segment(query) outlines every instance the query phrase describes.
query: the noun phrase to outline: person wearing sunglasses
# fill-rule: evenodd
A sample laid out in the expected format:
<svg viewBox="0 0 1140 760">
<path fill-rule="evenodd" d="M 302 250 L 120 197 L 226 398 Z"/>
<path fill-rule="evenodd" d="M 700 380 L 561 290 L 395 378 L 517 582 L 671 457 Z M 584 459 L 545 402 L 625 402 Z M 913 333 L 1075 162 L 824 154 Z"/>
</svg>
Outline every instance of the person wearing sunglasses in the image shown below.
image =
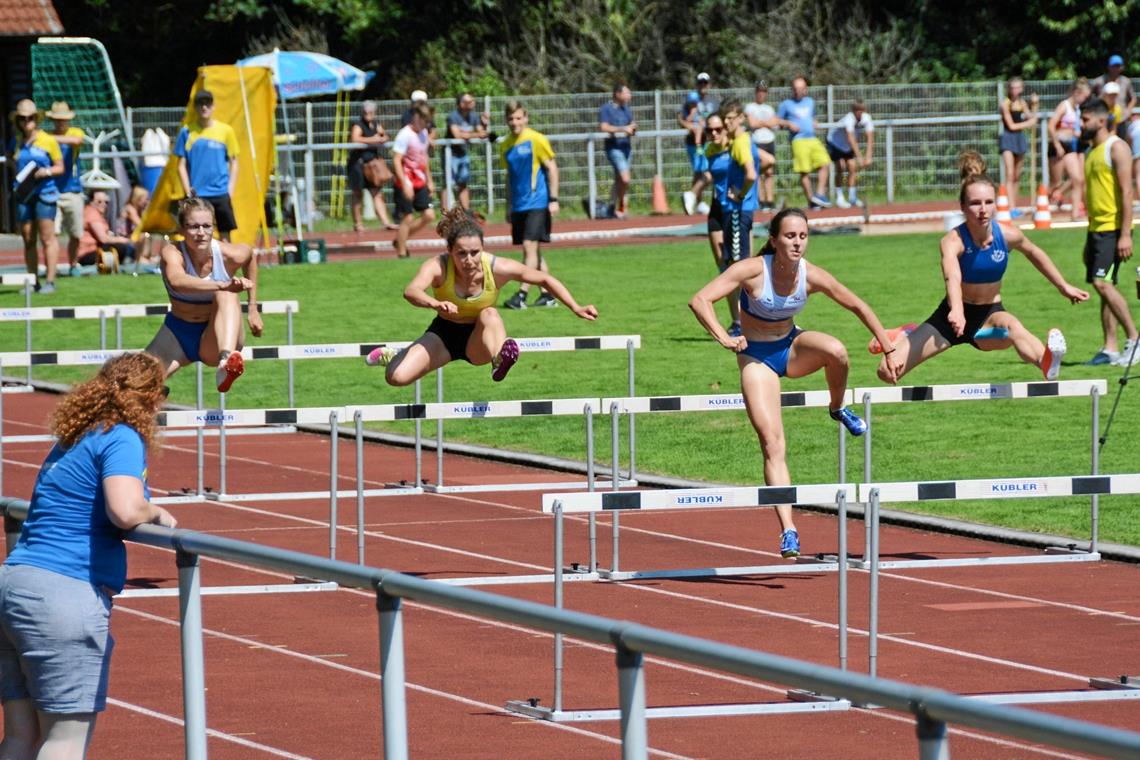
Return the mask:
<svg viewBox="0 0 1140 760">
<path fill-rule="evenodd" d="M 218 241 L 213 236 L 216 220 L 213 206 L 206 199 L 194 197 L 180 201 L 177 218 L 182 241 L 166 245 L 161 252 L 160 268 L 171 306 L 162 326 L 145 350 L 162 360 L 167 377 L 180 368 L 196 361 L 216 367 L 216 388 L 224 394 L 245 370 L 241 352 L 244 342 L 239 293 L 248 292 L 248 325 L 255 336 L 262 335 L 263 325 L 258 309 L 256 258 L 249 246 Z M 236 276 L 239 269 L 245 276 Z"/>
<path fill-rule="evenodd" d="M 193 122 L 183 126 L 177 136 L 173 152 L 178 158 L 178 175 L 186 197 L 199 196 L 209 201 L 215 210 L 217 231 L 222 240 L 229 241 L 231 232 L 238 227 L 232 203 L 238 177 L 240 148 L 236 134 L 230 125 L 215 118 L 215 99 L 210 91 L 203 89 L 197 92 L 193 100 L 196 118 Z"/>
<path fill-rule="evenodd" d="M 17 216 L 23 241 L 27 271 L 37 275 L 34 291 L 43 294 L 49 294 L 55 291 L 56 270 L 59 256 L 59 246 L 55 228 L 59 190 L 53 178 L 63 175 L 65 170 L 62 152 L 54 137 L 40 128 L 40 120 L 36 104 L 30 98 L 18 101 L 13 117 L 18 139 L 14 154 L 17 180 L 13 187 L 17 202 Z M 38 275 L 38 246 L 43 244 L 47 282 L 40 282 Z"/>
</svg>

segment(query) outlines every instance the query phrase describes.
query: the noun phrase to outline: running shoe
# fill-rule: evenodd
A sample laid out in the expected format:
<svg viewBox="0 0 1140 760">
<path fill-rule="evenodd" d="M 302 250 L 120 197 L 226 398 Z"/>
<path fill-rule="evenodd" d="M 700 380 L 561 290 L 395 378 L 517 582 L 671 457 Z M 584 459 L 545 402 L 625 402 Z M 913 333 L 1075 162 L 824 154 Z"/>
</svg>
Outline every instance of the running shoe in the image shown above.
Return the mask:
<svg viewBox="0 0 1140 760">
<path fill-rule="evenodd" d="M 797 530 L 790 529 L 783 532 L 781 536 L 780 549 L 781 557 L 786 558 L 794 558 L 800 556 L 800 544 Z"/>
<path fill-rule="evenodd" d="M 844 209 L 850 208 L 852 204 L 848 200 L 840 191 L 836 196 L 835 205 L 836 207 Z"/>
<path fill-rule="evenodd" d="M 220 364 L 216 373 L 216 385 L 218 393 L 224 393 L 228 391 L 235 380 L 243 374 L 244 370 L 244 359 L 239 351 L 234 351 L 229 353 L 225 361 Z"/>
<path fill-rule="evenodd" d="M 697 203 L 696 210 L 697 214 L 702 215 L 708 215 L 711 209 L 708 203 L 704 202 Z"/>
<path fill-rule="evenodd" d="M 812 197 L 812 203 L 822 208 L 829 208 L 833 205 L 826 196 L 821 194 L 814 194 Z"/>
<path fill-rule="evenodd" d="M 366 355 L 365 360 L 366 365 L 371 366 L 388 366 L 398 353 L 398 350 L 392 347 L 382 345 L 373 349 Z"/>
<path fill-rule="evenodd" d="M 852 436 L 861 436 L 866 432 L 867 428 L 866 422 L 845 406 L 837 410 L 829 410 L 830 417 L 844 425 Z"/>
<path fill-rule="evenodd" d="M 511 338 L 507 338 L 496 356 L 492 361 L 493 368 L 492 375 L 492 380 L 496 382 L 502 381 L 506 376 L 513 365 L 517 362 L 520 352 L 517 342 Z"/>
<path fill-rule="evenodd" d="M 555 297 L 548 293 L 542 293 L 533 305 L 536 307 L 556 307 L 559 305 L 559 301 Z"/>
<path fill-rule="evenodd" d="M 1136 341 L 1126 339 L 1123 350 L 1120 355 L 1112 364 L 1123 367 L 1130 366 L 1140 363 L 1140 350 L 1136 346 Z"/>
<path fill-rule="evenodd" d="M 520 290 L 503 304 L 504 308 L 515 310 L 523 310 L 527 308 L 526 298 L 526 294 Z"/>
<path fill-rule="evenodd" d="M 742 333 L 742 329 L 740 321 L 734 321 L 727 330 L 727 333 L 730 338 L 734 338 L 741 337 Z"/>
<path fill-rule="evenodd" d="M 696 211 L 696 195 L 691 191 L 685 191 L 682 196 L 683 200 L 683 207 L 686 215 L 693 215 Z"/>
<path fill-rule="evenodd" d="M 1119 360 L 1121 355 L 1119 353 L 1106 350 L 1103 348 L 1084 364 L 1087 366 L 1098 366 L 1115 364 Z"/>
<path fill-rule="evenodd" d="M 914 323 L 909 323 L 886 331 L 889 338 L 892 344 L 896 343 L 901 337 L 907 336 L 913 332 L 918 326 Z M 883 350 L 877 338 L 872 338 L 868 345 L 868 351 L 872 354 L 879 354 Z"/>
<path fill-rule="evenodd" d="M 1050 381 L 1056 380 L 1059 375 L 1062 360 L 1066 352 L 1066 342 L 1061 330 L 1054 328 L 1049 330 L 1046 342 L 1046 349 L 1042 361 L 1041 366 L 1045 379 Z"/>
<path fill-rule="evenodd" d="M 54 283 L 49 281 L 42 284 L 38 291 L 41 295 L 45 295 L 52 294 L 56 292 L 56 287 Z"/>
</svg>

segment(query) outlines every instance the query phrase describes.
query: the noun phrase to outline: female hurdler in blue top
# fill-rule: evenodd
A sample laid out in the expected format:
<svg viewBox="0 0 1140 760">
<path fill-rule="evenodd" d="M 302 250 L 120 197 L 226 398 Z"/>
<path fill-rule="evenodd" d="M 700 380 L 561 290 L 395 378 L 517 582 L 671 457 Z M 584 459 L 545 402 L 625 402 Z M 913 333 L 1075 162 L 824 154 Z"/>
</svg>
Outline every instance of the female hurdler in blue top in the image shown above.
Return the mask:
<svg viewBox="0 0 1140 760">
<path fill-rule="evenodd" d="M 785 443 L 781 415 L 780 377 L 800 378 L 824 368 L 831 399 L 830 414 L 856 436 L 866 432 L 866 423 L 842 405 L 848 373 L 847 351 L 839 340 L 821 332 L 802 330 L 793 323 L 811 293 L 823 293 L 858 317 L 878 340 L 889 346 L 889 337 L 872 309 L 832 275 L 804 259 L 808 242 L 808 226 L 805 214 L 800 209 L 787 209 L 774 216 L 769 227 L 769 240 L 760 255 L 737 262 L 705 286 L 688 303 L 701 325 L 725 348 L 736 353 L 741 375 L 741 388 L 749 418 L 758 435 L 764 462 L 764 482 L 771 486 L 789 485 L 791 480 L 785 456 Z M 714 302 L 731 294 L 739 287 L 743 336 L 731 338 L 715 317 Z M 790 505 L 778 505 L 776 511 L 781 527 L 781 555 L 788 558 L 799 555 L 799 541 Z M 887 353 L 888 365 L 897 373 L 902 366 L 892 359 L 894 352 Z"/>
<path fill-rule="evenodd" d="M 1014 347 L 1022 360 L 1040 368 L 1046 380 L 1056 380 L 1066 348 L 1064 336 L 1057 327 L 1049 330 L 1045 344 L 1032 334 L 1003 306 L 1000 291 L 1010 250 L 1019 250 L 1064 297 L 1075 304 L 1088 299 L 1089 293 L 1068 284 L 1046 253 L 1027 239 L 1016 226 L 1003 227 L 994 221 L 996 192 L 979 154 L 969 151 L 962 156 L 960 206 L 966 220 L 943 237 L 940 244 L 942 268 L 946 284 L 946 296 L 932 315 L 908 335 L 891 336 L 896 350 L 902 361 L 902 372 L 895 373 L 895 362 L 888 363 L 885 356 L 879 368 L 879 378 L 892 383 L 921 363 L 955 345 L 969 343 L 979 350 L 990 351 Z M 872 342 L 871 351 L 876 354 L 878 346 Z"/>
</svg>

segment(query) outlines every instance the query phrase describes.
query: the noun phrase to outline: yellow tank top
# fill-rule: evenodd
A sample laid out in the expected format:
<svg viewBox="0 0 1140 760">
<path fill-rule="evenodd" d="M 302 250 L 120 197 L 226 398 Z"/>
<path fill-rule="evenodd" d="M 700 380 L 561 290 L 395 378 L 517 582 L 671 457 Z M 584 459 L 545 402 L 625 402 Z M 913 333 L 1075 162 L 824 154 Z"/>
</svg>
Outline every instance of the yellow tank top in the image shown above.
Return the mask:
<svg viewBox="0 0 1140 760">
<path fill-rule="evenodd" d="M 1088 230 L 1092 232 L 1119 230 L 1121 210 L 1121 191 L 1112 165 L 1111 150 L 1113 144 L 1121 138 L 1112 135 L 1101 145 L 1091 147 L 1085 157 L 1086 203 L 1088 217 Z"/>
<path fill-rule="evenodd" d="M 443 255 L 445 271 L 443 284 L 433 288 L 433 295 L 437 300 L 450 302 L 458 306 L 457 320 L 468 321 L 474 320 L 482 310 L 495 304 L 498 298 L 498 290 L 493 272 L 494 256 L 484 251 L 481 255 L 483 274 L 483 290 L 474 296 L 460 296 L 455 291 L 455 271 L 451 257 L 447 254 Z"/>
</svg>

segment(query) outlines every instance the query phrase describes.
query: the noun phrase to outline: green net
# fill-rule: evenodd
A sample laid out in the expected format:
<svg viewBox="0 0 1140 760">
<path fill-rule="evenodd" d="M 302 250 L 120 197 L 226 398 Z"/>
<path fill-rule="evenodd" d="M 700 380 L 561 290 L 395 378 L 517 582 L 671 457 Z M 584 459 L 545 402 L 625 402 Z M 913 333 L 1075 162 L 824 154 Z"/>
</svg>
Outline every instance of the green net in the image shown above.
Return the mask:
<svg viewBox="0 0 1140 760">
<path fill-rule="evenodd" d="M 120 134 L 109 143 L 121 149 L 132 149 L 133 143 L 110 61 L 102 44 L 96 40 L 87 38 L 41 38 L 31 49 L 33 97 L 39 107 L 46 112 L 55 101 L 66 101 L 77 114 L 75 124 L 91 136 L 98 135 L 100 131 L 120 130 Z"/>
</svg>

